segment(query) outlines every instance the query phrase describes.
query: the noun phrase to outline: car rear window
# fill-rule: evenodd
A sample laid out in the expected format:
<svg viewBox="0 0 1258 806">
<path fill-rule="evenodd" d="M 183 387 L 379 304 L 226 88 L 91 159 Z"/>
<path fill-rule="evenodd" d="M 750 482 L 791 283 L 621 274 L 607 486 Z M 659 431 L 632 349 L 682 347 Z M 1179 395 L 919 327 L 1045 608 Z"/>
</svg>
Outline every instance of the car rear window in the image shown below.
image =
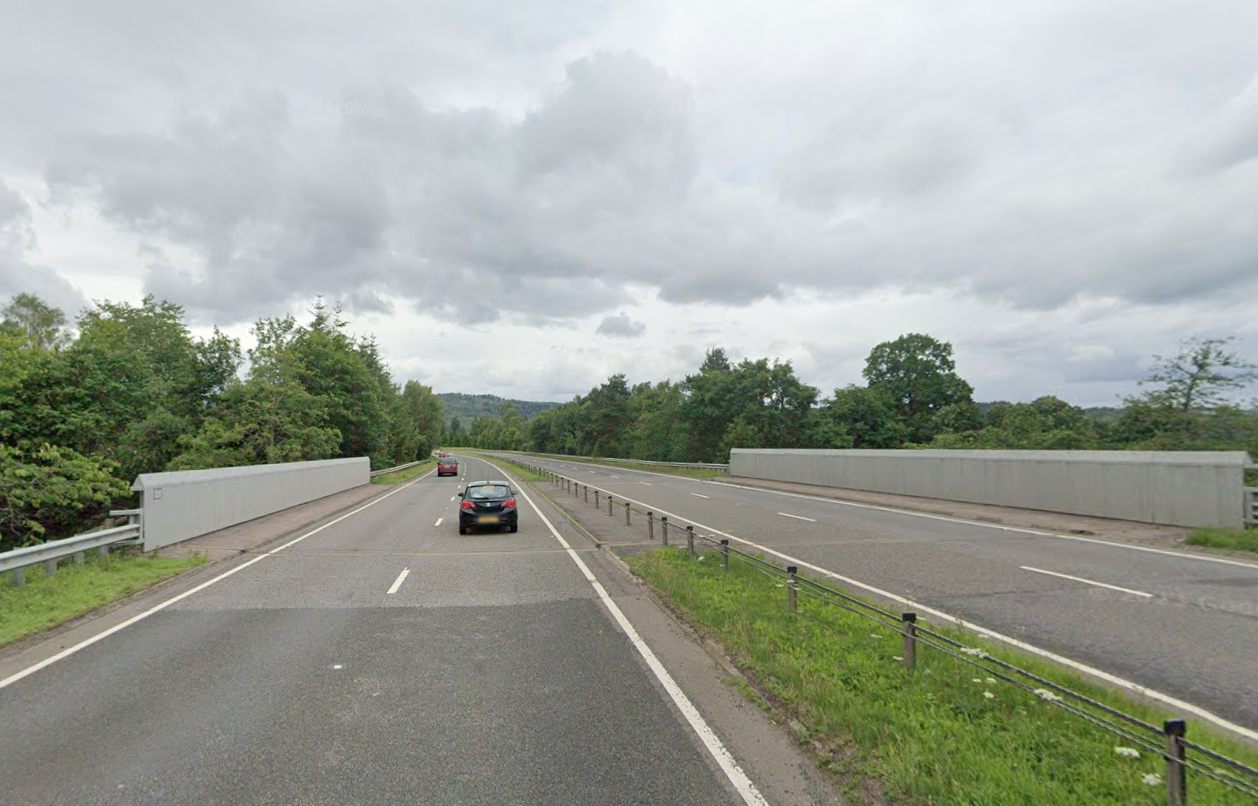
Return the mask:
<svg viewBox="0 0 1258 806">
<path fill-rule="evenodd" d="M 457 460 L 450 458 L 444 458 L 439 460 L 439 465 L 452 465 L 457 464 Z"/>
<path fill-rule="evenodd" d="M 509 488 L 504 486 L 490 485 L 469 488 L 468 497 L 475 499 L 490 499 L 503 498 L 509 496 Z"/>
</svg>

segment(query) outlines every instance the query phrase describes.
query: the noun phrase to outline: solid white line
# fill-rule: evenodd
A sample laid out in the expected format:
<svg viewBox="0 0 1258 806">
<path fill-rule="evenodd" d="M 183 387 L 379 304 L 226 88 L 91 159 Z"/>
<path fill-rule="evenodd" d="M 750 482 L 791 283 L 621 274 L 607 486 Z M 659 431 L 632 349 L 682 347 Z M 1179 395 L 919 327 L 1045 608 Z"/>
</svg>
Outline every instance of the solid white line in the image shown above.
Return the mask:
<svg viewBox="0 0 1258 806">
<path fill-rule="evenodd" d="M 20 680 L 116 633 L 243 570 L 320 532 L 375 505 L 389 497 L 413 485 L 434 472 L 429 472 L 377 498 L 358 508 L 258 556 L 230 569 L 215 577 L 144 611 L 114 626 L 0 681 L 0 690 Z"/>
<path fill-rule="evenodd" d="M 783 512 L 778 512 L 777 514 L 787 517 L 815 523 L 818 522 L 814 519 Z"/>
<path fill-rule="evenodd" d="M 703 480 L 704 483 L 761 493 L 765 493 L 861 509 L 866 509 L 961 524 L 988 529 L 1096 544 L 1113 548 L 1145 552 L 1192 560 L 1244 567 L 1253 570 L 1258 570 L 1258 564 L 1225 558 L 1180 552 L 1075 535 L 1069 535 L 1021 527 L 1008 526 L 883 506 L 859 503 L 835 499 L 728 483 Z"/>
<path fill-rule="evenodd" d="M 710 498 L 709 496 L 691 492 L 690 495 L 706 499 Z"/>
<path fill-rule="evenodd" d="M 638 482 L 641 484 L 647 486 L 653 486 L 653 484 L 649 482 Z"/>
<path fill-rule="evenodd" d="M 580 557 L 528 495 L 521 488 L 520 493 L 547 527 L 595 590 L 599 598 L 629 639 L 741 797 L 746 806 L 768 806 L 768 803 L 672 677 Z"/>
<path fill-rule="evenodd" d="M 387 592 L 387 595 L 391 595 L 396 594 L 407 577 L 410 573 L 409 568 L 404 568 Z"/>
<path fill-rule="evenodd" d="M 436 521 L 434 525 L 434 527 L 439 527 L 443 521 L 443 517 L 439 517 Z"/>
<path fill-rule="evenodd" d="M 897 603 L 910 606 L 920 613 L 926 613 L 980 635 L 995 640 L 1092 676 L 1116 686 L 1158 701 L 1175 709 L 1208 721 L 1219 727 L 1258 742 L 1258 731 L 1236 724 L 1201 707 L 1033 645 L 980 626 L 906 598 L 842 575 L 771 548 L 697 522 L 647 503 L 621 496 L 625 500 L 653 510 L 658 515 L 668 516 L 675 526 L 679 520 L 777 557 L 787 562 L 810 570 Z"/>
<path fill-rule="evenodd" d="M 1023 570 L 1058 577 L 1078 582 L 1101 587 L 1148 598 L 1152 598 L 1153 594 L 1100 582 L 1066 574 L 1037 568 L 1028 566 L 1019 566 Z"/>
</svg>

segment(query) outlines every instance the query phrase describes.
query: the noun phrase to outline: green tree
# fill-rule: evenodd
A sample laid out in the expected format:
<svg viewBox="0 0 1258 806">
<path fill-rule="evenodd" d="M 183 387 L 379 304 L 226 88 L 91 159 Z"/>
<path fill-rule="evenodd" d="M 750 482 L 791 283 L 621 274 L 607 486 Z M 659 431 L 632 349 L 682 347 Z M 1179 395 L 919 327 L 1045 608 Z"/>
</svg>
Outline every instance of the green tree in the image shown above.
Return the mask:
<svg viewBox="0 0 1258 806">
<path fill-rule="evenodd" d="M 823 402 L 818 412 L 818 419 L 828 427 L 835 444 L 818 446 L 823 447 L 869 449 L 886 449 L 902 447 L 909 439 L 910 431 L 895 400 L 885 388 L 850 385 L 842 389 L 836 389 L 832 398 Z"/>
<path fill-rule="evenodd" d="M 916 443 L 928 443 L 937 431 L 936 415 L 947 406 L 972 402 L 973 388 L 956 373 L 952 345 L 927 335 L 913 333 L 875 346 L 867 359 L 863 374 L 869 387 L 883 390 L 894 401 L 901 418 L 909 430 L 909 440 Z"/>
<path fill-rule="evenodd" d="M 70 341 L 70 336 L 66 329 L 66 317 L 63 311 L 47 304 L 43 299 L 32 293 L 18 293 L 7 303 L 0 307 L 0 329 L 24 335 L 30 344 L 39 350 L 52 350 L 60 348 Z"/>
<path fill-rule="evenodd" d="M 108 461 L 82 455 L 69 449 L 44 445 L 29 451 L 0 443 L 0 551 L 74 534 L 79 526 L 105 514 L 112 503 L 128 496 L 129 486 L 115 475 L 116 468 Z"/>
</svg>

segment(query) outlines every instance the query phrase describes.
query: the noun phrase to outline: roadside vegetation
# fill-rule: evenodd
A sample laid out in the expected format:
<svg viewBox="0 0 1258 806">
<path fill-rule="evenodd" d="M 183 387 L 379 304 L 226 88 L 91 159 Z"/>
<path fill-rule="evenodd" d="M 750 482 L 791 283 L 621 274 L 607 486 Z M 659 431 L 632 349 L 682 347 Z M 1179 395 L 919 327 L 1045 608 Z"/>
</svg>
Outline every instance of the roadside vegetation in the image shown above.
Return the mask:
<svg viewBox="0 0 1258 806">
<path fill-rule="evenodd" d="M 1190 545 L 1238 551 L 1258 552 L 1258 529 L 1248 528 L 1242 529 L 1210 528 L 1194 530 L 1190 533 L 1186 541 Z"/>
<path fill-rule="evenodd" d="M 835 606 L 801 594 L 795 616 L 786 611 L 786 590 L 774 579 L 733 559 L 724 574 L 716 552 L 694 559 L 675 547 L 625 559 L 633 569 L 704 632 L 719 639 L 753 684 L 737 686 L 754 702 L 768 710 L 797 719 L 807 731 L 801 740 L 823 744 L 823 765 L 841 776 L 852 802 L 983 806 L 1165 804 L 1164 760 L 1065 711 L 1047 698 L 1030 694 L 936 650 L 919 644 L 915 674 L 902 667 L 900 633 Z M 999 646 L 983 644 L 985 652 L 1159 726 L 1165 715 L 1038 659 Z M 1244 797 L 1190 772 L 1190 803 L 1236 806 Z M 1254 766 L 1258 751 L 1209 734 L 1201 723 L 1191 723 L 1189 738 Z M 958 630 L 933 628 L 973 647 L 977 639 Z"/>
<path fill-rule="evenodd" d="M 635 462 L 619 462 L 603 459 L 589 459 L 565 456 L 561 461 L 602 466 L 621 467 L 632 470 L 641 470 L 691 478 L 698 478 L 703 479 L 729 476 L 725 472 L 713 469 L 693 469 L 672 467 L 665 465 L 642 464 Z"/>
<path fill-rule="evenodd" d="M 7 578 L 0 578 L 0 647 L 66 622 L 163 580 L 204 564 L 205 558 L 199 555 L 183 558 L 171 558 L 133 553 L 116 553 L 106 558 L 92 558 L 80 565 L 65 560 L 53 576 L 45 576 L 41 565 L 26 568 L 24 585 L 16 586 Z"/>
<path fill-rule="evenodd" d="M 542 474 L 516 461 L 497 456 L 491 457 L 484 457 L 474 453 L 472 455 L 508 468 L 520 478 L 525 481 L 533 482 L 540 481 L 544 481 L 546 477 Z"/>
<path fill-rule="evenodd" d="M 371 483 L 376 484 L 389 485 L 393 485 L 408 481 L 431 471 L 436 466 L 436 460 L 433 459 L 408 469 L 378 476 L 371 479 Z"/>
</svg>

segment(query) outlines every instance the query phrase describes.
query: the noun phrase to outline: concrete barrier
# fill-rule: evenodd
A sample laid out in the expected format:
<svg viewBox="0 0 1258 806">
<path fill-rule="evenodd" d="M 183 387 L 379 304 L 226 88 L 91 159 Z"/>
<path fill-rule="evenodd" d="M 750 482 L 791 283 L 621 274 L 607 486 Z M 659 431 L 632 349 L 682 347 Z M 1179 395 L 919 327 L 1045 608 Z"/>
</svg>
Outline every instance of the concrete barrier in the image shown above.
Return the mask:
<svg viewBox="0 0 1258 806">
<path fill-rule="evenodd" d="M 733 449 L 730 476 L 772 480 L 1103 517 L 1177 526 L 1242 526 L 1245 515 L 1244 469 L 1253 462 L 1245 452 L 1005 451 L 895 450 L 795 450 Z"/>
<path fill-rule="evenodd" d="M 370 462 L 367 457 L 145 474 L 139 475 L 131 489 L 142 494 L 144 550 L 149 551 L 369 483 Z"/>
</svg>

